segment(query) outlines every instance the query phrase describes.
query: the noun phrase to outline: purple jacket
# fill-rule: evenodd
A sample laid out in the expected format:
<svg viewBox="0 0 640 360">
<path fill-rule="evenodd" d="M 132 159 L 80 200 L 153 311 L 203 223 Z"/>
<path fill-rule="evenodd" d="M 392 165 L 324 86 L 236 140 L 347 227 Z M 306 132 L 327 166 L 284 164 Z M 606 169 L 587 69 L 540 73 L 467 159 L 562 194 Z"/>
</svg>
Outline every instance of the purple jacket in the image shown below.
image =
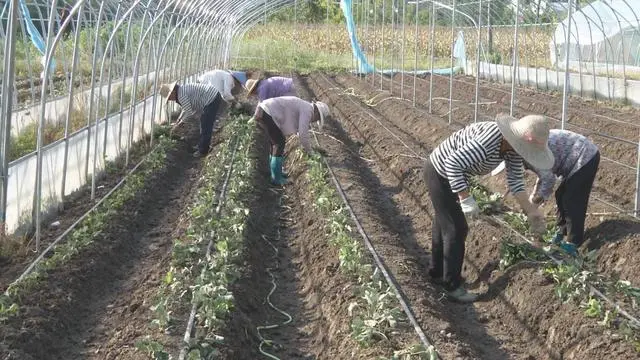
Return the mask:
<svg viewBox="0 0 640 360">
<path fill-rule="evenodd" d="M 272 98 L 284 96 L 296 96 L 293 84 L 293 79 L 284 77 L 269 77 L 271 78 L 264 79 L 259 82 L 257 90 L 257 93 L 259 101 L 263 101 Z"/>
</svg>

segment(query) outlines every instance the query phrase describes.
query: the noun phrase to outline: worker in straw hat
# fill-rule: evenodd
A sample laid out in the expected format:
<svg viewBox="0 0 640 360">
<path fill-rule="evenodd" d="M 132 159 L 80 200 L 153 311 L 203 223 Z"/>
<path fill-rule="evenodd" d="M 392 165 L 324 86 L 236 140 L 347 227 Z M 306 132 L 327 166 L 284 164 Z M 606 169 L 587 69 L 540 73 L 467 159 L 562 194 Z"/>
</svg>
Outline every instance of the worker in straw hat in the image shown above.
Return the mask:
<svg viewBox="0 0 640 360">
<path fill-rule="evenodd" d="M 282 173 L 283 158 L 285 147 L 286 137 L 297 133 L 302 147 L 306 153 L 311 153 L 315 150 L 311 146 L 309 133 L 312 123 L 319 122 L 321 129 L 330 112 L 328 105 L 322 102 L 309 102 L 293 96 L 286 96 L 268 99 L 257 104 L 253 119 L 267 132 L 271 142 L 270 161 L 271 182 L 276 185 L 282 185 L 287 183 L 286 176 Z"/>
<path fill-rule="evenodd" d="M 551 129 L 549 136 L 548 145 L 555 158 L 553 169 L 545 170 L 536 168 L 536 166 L 525 161 L 524 168 L 534 172 L 537 176 L 536 183 L 529 199 L 533 204 L 542 205 L 551 195 L 558 177 L 563 178 L 555 193 L 557 223 L 558 229 L 552 241 L 566 252 L 573 256 L 577 255 L 577 249 L 584 241 L 584 224 L 590 195 L 599 165 L 600 159 L 600 153 L 598 147 L 584 136 L 567 130 Z"/>
<path fill-rule="evenodd" d="M 180 105 L 182 109 L 181 113 L 174 128 L 181 124 L 186 117 L 200 117 L 200 139 L 196 150 L 194 154 L 195 157 L 201 157 L 205 155 L 209 152 L 213 129 L 221 102 L 221 97 L 220 93 L 214 86 L 205 84 L 190 84 L 178 85 L 175 81 L 174 83 L 161 85 L 160 90 L 160 95 L 166 99 L 165 104 L 169 101 L 174 101 Z"/>
<path fill-rule="evenodd" d="M 277 77 L 271 77 L 264 79 L 249 79 L 246 83 L 247 96 L 257 96 L 258 101 L 263 101 L 271 98 L 285 96 L 296 96 L 292 78 L 276 76 Z"/>
<path fill-rule="evenodd" d="M 477 298 L 477 294 L 470 293 L 463 287 L 461 274 L 464 257 L 465 241 L 469 229 L 467 219 L 473 219 L 481 212 L 469 190 L 469 176 L 487 174 L 504 160 L 507 168 L 507 180 L 511 192 L 527 215 L 533 233 L 542 234 L 545 230 L 544 220 L 537 206 L 530 202 L 525 191 L 523 162 L 526 161 L 540 169 L 550 169 L 553 165 L 554 159 L 547 143 L 549 132 L 548 120 L 543 116 L 533 115 L 518 119 L 500 113 L 494 121 L 474 123 L 454 133 L 435 148 L 425 163 L 423 174 L 435 212 L 432 227 L 432 257 L 429 272 L 431 278 L 445 287 L 451 299 L 462 302 L 474 302 Z"/>
<path fill-rule="evenodd" d="M 224 101 L 231 104 L 236 103 L 235 95 L 239 94 L 243 89 L 243 87 L 246 83 L 247 79 L 246 72 L 222 70 L 217 69 L 206 72 L 198 78 L 198 82 L 214 86 L 220 93 Z"/>
</svg>

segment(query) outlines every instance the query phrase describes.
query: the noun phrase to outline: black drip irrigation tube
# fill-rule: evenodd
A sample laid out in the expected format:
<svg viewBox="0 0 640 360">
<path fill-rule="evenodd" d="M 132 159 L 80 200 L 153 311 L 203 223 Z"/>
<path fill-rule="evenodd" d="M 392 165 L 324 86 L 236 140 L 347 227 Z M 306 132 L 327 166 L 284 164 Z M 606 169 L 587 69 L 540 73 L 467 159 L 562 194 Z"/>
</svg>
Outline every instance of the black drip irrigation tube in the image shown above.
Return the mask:
<svg viewBox="0 0 640 360">
<path fill-rule="evenodd" d="M 217 197 L 217 204 L 214 215 L 219 216 L 224 202 L 229 181 L 233 168 L 239 140 L 237 136 L 234 139 L 234 143 L 229 166 L 226 173 L 223 184 Z M 195 323 L 195 316 L 199 305 L 194 300 L 190 313 L 183 339 L 184 344 L 180 351 L 178 359 L 180 360 L 184 360 L 189 350 L 191 340 L 191 336 Z M 213 237 L 208 241 L 205 258 L 210 256 L 213 243 Z M 206 270 L 203 267 L 203 272 Z"/>
<path fill-rule="evenodd" d="M 612 306 L 621 314 L 637 327 L 640 328 L 640 320 L 626 311 L 619 305 L 590 284 L 589 285 L 589 289 L 592 294 L 594 294 Z M 420 155 L 398 138 L 398 136 L 385 126 L 382 123 L 375 115 L 363 108 L 361 104 L 359 104 L 349 97 L 352 103 L 361 108 L 363 112 L 367 113 L 371 117 L 377 121 L 382 127 L 394 137 L 408 150 L 416 156 Z M 499 217 L 490 215 L 483 215 L 486 217 L 493 219 L 506 228 L 511 231 L 531 245 L 535 244 L 529 239 L 520 233 Z M 558 259 L 552 255 L 545 252 L 545 255 L 551 260 L 558 265 L 563 264 L 562 260 Z M 325 76 L 325 81 L 330 82 Z"/>
<path fill-rule="evenodd" d="M 35 268 L 45 257 L 49 252 L 55 248 L 57 244 L 61 241 L 75 229 L 75 227 L 88 217 L 93 212 L 107 199 L 126 182 L 127 179 L 138 170 L 140 166 L 146 162 L 149 158 L 161 145 L 159 143 L 147 153 L 142 160 L 133 167 L 115 186 L 87 211 L 73 223 L 44 250 L 39 255 L 25 270 L 17 279 L 7 286 L 4 292 L 4 295 L 8 295 L 8 289 L 22 281 L 25 277 L 31 273 Z"/>
<path fill-rule="evenodd" d="M 406 298 L 406 296 L 393 276 L 388 270 L 381 256 L 378 254 L 352 208 L 333 170 L 324 157 L 321 159 L 327 168 L 333 183 L 344 204 L 348 210 L 352 219 L 364 241 L 366 247 L 374 259 L 376 267 L 380 270 L 389 286 L 393 289 L 395 295 L 417 334 L 420 340 L 427 350 L 431 348 L 435 349 L 435 345 L 427 337 L 416 319 L 412 309 Z M 320 146 L 317 135 L 313 133 L 316 143 Z M 436 350 L 437 359 L 442 359 Z"/>
</svg>

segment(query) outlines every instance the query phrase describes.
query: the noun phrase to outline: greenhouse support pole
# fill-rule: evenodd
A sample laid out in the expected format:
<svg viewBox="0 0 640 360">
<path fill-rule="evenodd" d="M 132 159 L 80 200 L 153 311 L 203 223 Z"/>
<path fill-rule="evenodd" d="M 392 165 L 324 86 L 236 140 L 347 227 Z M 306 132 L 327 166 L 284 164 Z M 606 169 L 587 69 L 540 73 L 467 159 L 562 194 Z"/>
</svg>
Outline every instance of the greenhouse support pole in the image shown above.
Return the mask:
<svg viewBox="0 0 640 360">
<path fill-rule="evenodd" d="M 294 45 L 293 49 L 294 53 L 294 72 L 298 71 L 297 70 L 297 58 L 298 52 L 296 47 L 295 44 L 297 44 L 298 36 L 297 16 L 298 6 L 298 0 L 295 0 L 294 3 L 294 38 L 293 36 L 294 41 Z"/>
<path fill-rule="evenodd" d="M 111 103 L 111 95 L 113 72 L 113 61 L 109 61 L 108 74 L 107 87 L 106 91 L 107 91 L 105 102 L 104 117 L 104 131 L 102 151 L 102 159 L 106 158 L 107 151 L 109 124 L 108 118 L 109 119 Z M 117 19 L 121 9 L 120 3 L 117 8 L 115 18 Z M 109 53 L 113 54 L 113 50 L 114 44 L 112 43 L 108 50 Z M 130 26 L 133 20 L 132 20 L 127 23 L 127 28 L 130 29 Z M 97 101 L 102 101 L 101 96 Z M 124 82 L 120 85 L 124 87 Z M 127 76 L 125 75 L 123 79 Z M 128 35 L 127 40 L 128 42 Z"/>
<path fill-rule="evenodd" d="M 640 214 L 639 215 L 640 207 L 640 141 L 638 142 L 637 157 L 636 178 L 636 188 L 635 201 L 634 208 L 635 212 L 634 213 L 634 217 L 638 217 Z"/>
<path fill-rule="evenodd" d="M 452 38 L 452 42 L 450 45 L 451 52 L 450 63 L 451 71 L 450 75 L 449 94 L 449 102 L 448 123 L 451 124 L 452 122 L 453 100 L 453 86 L 454 52 L 456 40 L 455 31 L 455 22 L 456 4 L 456 0 L 453 0 L 452 22 L 451 27 Z"/>
<path fill-rule="evenodd" d="M 435 22 L 436 6 L 435 2 L 432 2 L 432 10 L 430 18 L 431 22 L 431 35 L 429 40 L 430 42 L 430 71 L 429 76 L 430 74 L 429 95 L 429 113 L 432 114 L 432 108 L 433 82 L 434 78 L 433 74 L 434 66 L 434 56 Z"/>
<path fill-rule="evenodd" d="M 12 0 L 9 5 L 8 18 L 8 30 L 6 34 L 6 39 L 4 51 L 4 68 L 2 88 L 2 96 L 0 104 L 2 117 L 4 120 L 0 120 L 0 170 L 2 179 L 1 183 L 2 188 L 0 192 L 0 234 L 4 234 L 6 230 L 6 215 L 8 187 L 9 154 L 10 146 L 10 136 L 13 102 L 13 93 L 15 57 L 15 48 L 17 17 L 18 0 Z"/>
<path fill-rule="evenodd" d="M 515 26 L 512 59 L 512 67 L 511 92 L 510 111 L 510 115 L 513 116 L 515 99 L 516 85 L 516 78 L 518 71 L 518 47 L 519 25 L 520 0 L 516 0 Z"/>
<path fill-rule="evenodd" d="M 401 66 L 402 70 L 401 77 L 401 93 L 400 95 L 401 99 L 404 99 L 404 90 L 405 68 L 405 55 L 406 33 L 406 1 L 402 1 L 402 12 L 403 10 L 402 19 L 402 34 L 401 57 Z"/>
<path fill-rule="evenodd" d="M 95 95 L 96 73 L 97 64 L 99 53 L 98 48 L 100 45 L 100 23 L 101 23 L 104 11 L 104 1 L 101 1 L 97 20 L 95 24 L 95 39 L 94 43 L 92 64 L 91 79 L 91 89 L 89 99 L 89 110 L 87 118 L 87 139 L 85 155 L 85 181 L 89 176 L 89 168 L 91 137 L 92 130 L 91 123 L 91 119 L 93 112 L 95 102 L 93 100 Z M 97 138 L 97 128 L 92 131 Z M 96 174 L 92 174 L 93 177 Z"/>
<path fill-rule="evenodd" d="M 374 0 L 373 8 L 374 7 L 373 31 L 374 35 L 373 48 L 372 54 L 373 58 L 373 63 L 374 69 L 379 69 L 380 67 L 376 65 L 377 63 L 376 54 L 377 56 L 377 50 L 376 46 L 377 42 L 377 33 L 376 29 L 377 23 L 377 8 Z M 371 83 L 372 87 L 375 86 L 376 75 L 374 71 L 371 77 Z"/>
<path fill-rule="evenodd" d="M 396 33 L 396 11 L 395 13 L 396 8 L 395 1 L 392 0 L 391 5 L 391 63 L 390 86 L 389 90 L 392 95 L 393 93 L 393 81 L 395 73 L 394 65 L 395 55 L 396 45 L 395 47 Z"/>
<path fill-rule="evenodd" d="M 565 129 L 568 107 L 568 98 L 570 76 L 569 71 L 570 48 L 571 50 L 570 42 L 571 26 L 573 11 L 573 6 L 574 0 L 569 0 L 568 5 L 568 20 L 567 31 L 565 41 L 566 50 L 565 55 L 565 61 L 563 95 L 562 111 L 561 124 L 561 129 Z"/>
<path fill-rule="evenodd" d="M 382 10 L 381 31 L 381 58 L 380 65 L 381 63 L 381 68 L 384 68 L 385 58 L 384 59 L 385 53 L 385 42 L 384 44 L 385 38 L 385 16 L 386 4 L 386 0 L 382 0 Z M 382 71 L 380 71 L 380 90 L 383 90 L 383 75 L 384 75 Z"/>
<path fill-rule="evenodd" d="M 416 87 L 417 83 L 418 61 L 418 45 L 420 37 L 419 36 L 419 2 L 415 2 L 415 33 L 414 59 L 414 66 L 413 89 L 413 101 L 412 101 L 414 108 L 416 105 Z"/>
<path fill-rule="evenodd" d="M 478 122 L 479 102 L 479 96 L 480 74 L 480 59 L 481 53 L 480 49 L 481 45 L 481 40 L 482 10 L 482 0 L 479 0 L 478 3 L 479 8 L 478 9 L 478 25 L 477 23 L 478 29 L 477 38 L 476 61 L 476 70 L 475 93 L 474 118 L 474 122 Z"/>
<path fill-rule="evenodd" d="M 102 58 L 100 70 L 100 87 L 98 91 L 98 105 L 102 98 L 102 87 L 105 68 L 105 63 L 108 55 L 112 54 L 113 44 L 117 32 L 131 14 L 142 0 L 136 0 L 117 22 L 112 30 L 106 45 Z M 98 150 L 99 150 L 98 133 L 100 122 L 99 106 L 95 116 L 95 134 L 93 160 L 92 168 L 91 191 L 90 197 L 92 201 L 95 200 L 96 193 L 98 166 Z M 110 95 L 108 92 L 107 97 L 106 106 L 108 106 Z M 108 123 L 105 117 L 104 125 L 106 131 Z M 110 92 L 111 73 L 109 76 L 109 83 L 108 87 Z M 119 12 L 119 7 L 116 13 L 116 19 Z M 111 72 L 111 65 L 108 70 Z M 104 156 L 101 160 L 104 162 Z"/>
<path fill-rule="evenodd" d="M 75 29 L 74 40 L 74 47 L 72 59 L 72 64 L 71 75 L 69 81 L 70 82 L 67 111 L 64 134 L 64 141 L 65 143 L 63 161 L 62 180 L 60 196 L 64 199 L 66 190 L 66 182 L 68 166 L 69 138 L 70 119 L 73 111 L 73 105 L 74 83 L 76 75 L 77 63 L 78 63 L 79 41 L 81 27 L 80 24 L 82 20 L 82 13 L 84 4 L 80 6 L 77 25 Z M 64 200 L 60 208 L 64 209 Z"/>
<path fill-rule="evenodd" d="M 34 198 L 34 204 L 32 220 L 35 222 L 36 233 L 36 252 L 39 252 L 39 248 L 41 235 L 41 217 L 42 195 L 42 170 L 43 156 L 42 152 L 43 142 L 43 131 L 46 124 L 46 106 L 43 106 L 46 102 L 48 80 L 50 77 L 50 60 L 53 54 L 53 39 L 55 11 L 51 11 L 48 21 L 48 25 L 45 58 L 42 80 L 41 102 L 40 115 L 38 120 L 36 144 L 37 159 L 36 164 L 36 182 Z M 57 1 L 53 0 L 50 8 L 55 9 Z"/>
<path fill-rule="evenodd" d="M 266 71 L 267 67 L 267 41 L 263 41 L 263 71 Z M 263 21 L 264 27 L 266 30 L 267 26 L 267 0 L 264 0 L 263 13 Z M 327 19 L 328 17 L 328 6 L 327 4 Z"/>
</svg>

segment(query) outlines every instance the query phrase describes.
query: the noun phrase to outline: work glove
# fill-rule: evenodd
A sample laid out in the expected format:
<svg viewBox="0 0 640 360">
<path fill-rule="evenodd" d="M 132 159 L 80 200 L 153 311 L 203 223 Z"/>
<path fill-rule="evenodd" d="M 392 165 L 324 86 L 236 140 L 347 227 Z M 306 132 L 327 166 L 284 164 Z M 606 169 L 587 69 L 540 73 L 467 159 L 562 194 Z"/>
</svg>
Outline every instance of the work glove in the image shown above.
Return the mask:
<svg viewBox="0 0 640 360">
<path fill-rule="evenodd" d="M 468 196 L 468 197 L 462 200 L 460 200 L 460 205 L 465 216 L 469 219 L 474 219 L 480 214 L 480 210 L 473 196 Z"/>
<path fill-rule="evenodd" d="M 534 193 L 532 193 L 529 198 L 529 201 L 533 204 L 538 206 L 541 205 L 544 201 L 544 200 L 541 196 L 537 195 Z"/>
<path fill-rule="evenodd" d="M 530 232 L 535 235 L 542 236 L 546 231 L 546 225 L 544 221 L 544 218 L 541 212 L 536 208 L 531 210 L 527 215 L 530 227 Z"/>
</svg>

